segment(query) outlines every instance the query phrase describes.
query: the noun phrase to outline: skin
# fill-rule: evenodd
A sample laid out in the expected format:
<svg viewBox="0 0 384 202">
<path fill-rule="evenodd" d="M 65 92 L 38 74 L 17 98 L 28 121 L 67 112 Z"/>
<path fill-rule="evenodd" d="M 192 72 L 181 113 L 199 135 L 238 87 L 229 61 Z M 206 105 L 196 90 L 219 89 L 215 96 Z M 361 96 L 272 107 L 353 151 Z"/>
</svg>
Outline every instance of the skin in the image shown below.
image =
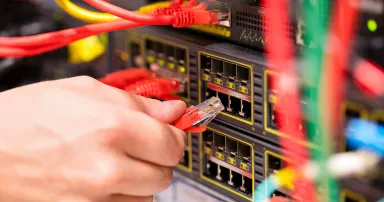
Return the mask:
<svg viewBox="0 0 384 202">
<path fill-rule="evenodd" d="M 14 89 L 0 94 L 0 201 L 17 202 L 152 202 L 152 195 L 165 189 L 170 185 L 173 175 L 172 167 L 176 165 L 182 157 L 185 148 L 186 136 L 184 132 L 167 124 L 172 122 L 185 112 L 186 106 L 183 101 L 174 101 L 162 102 L 133 95 L 105 85 L 89 77 L 76 77 L 74 78 L 44 82 Z"/>
</svg>

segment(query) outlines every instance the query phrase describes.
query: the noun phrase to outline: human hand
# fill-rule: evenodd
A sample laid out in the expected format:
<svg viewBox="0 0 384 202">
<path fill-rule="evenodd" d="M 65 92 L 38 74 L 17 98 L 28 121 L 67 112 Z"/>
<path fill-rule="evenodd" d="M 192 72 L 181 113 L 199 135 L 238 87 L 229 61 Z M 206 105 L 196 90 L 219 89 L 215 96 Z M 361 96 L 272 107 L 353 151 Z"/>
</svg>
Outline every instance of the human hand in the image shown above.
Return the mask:
<svg viewBox="0 0 384 202">
<path fill-rule="evenodd" d="M 184 102 L 180 101 L 161 102 L 129 94 L 105 85 L 89 77 L 76 77 L 74 78 L 44 82 L 23 87 L 0 93 L 0 201 L 15 202 L 152 202 L 152 195 L 165 189 L 170 185 L 173 174 L 173 167 L 179 162 L 184 151 L 186 136 L 184 132 L 167 124 L 172 122 L 185 112 L 186 106 Z"/>
</svg>

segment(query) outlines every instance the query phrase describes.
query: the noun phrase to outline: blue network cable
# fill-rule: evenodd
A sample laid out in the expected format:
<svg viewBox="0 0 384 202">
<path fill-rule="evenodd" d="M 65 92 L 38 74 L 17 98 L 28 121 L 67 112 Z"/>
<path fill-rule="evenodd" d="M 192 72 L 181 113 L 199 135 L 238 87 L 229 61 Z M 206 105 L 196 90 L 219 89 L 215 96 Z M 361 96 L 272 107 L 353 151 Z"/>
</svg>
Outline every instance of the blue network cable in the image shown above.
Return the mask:
<svg viewBox="0 0 384 202">
<path fill-rule="evenodd" d="M 278 180 L 275 175 L 272 175 L 258 185 L 256 190 L 255 193 L 253 202 L 261 202 L 265 201 L 270 198 L 270 197 L 276 190 L 280 188 L 279 183 L 278 185 Z"/>
<path fill-rule="evenodd" d="M 376 153 L 382 157 L 384 156 L 384 127 L 376 123 L 367 120 L 359 119 L 354 119 L 349 122 L 347 126 L 346 137 L 346 141 L 348 146 L 354 149 L 367 149 L 371 151 Z M 384 202 L 383 200 L 379 202 Z"/>
</svg>

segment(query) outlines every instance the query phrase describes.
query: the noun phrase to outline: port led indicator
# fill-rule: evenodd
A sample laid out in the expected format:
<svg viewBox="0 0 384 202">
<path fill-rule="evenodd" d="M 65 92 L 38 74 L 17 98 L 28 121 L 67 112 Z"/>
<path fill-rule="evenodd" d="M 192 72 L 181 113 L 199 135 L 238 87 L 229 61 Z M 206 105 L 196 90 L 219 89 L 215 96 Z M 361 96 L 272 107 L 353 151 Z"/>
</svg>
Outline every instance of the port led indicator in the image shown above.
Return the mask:
<svg viewBox="0 0 384 202">
<path fill-rule="evenodd" d="M 376 21 L 372 19 L 371 19 L 367 21 L 367 27 L 370 32 L 374 32 L 376 31 L 378 26 Z"/>
</svg>

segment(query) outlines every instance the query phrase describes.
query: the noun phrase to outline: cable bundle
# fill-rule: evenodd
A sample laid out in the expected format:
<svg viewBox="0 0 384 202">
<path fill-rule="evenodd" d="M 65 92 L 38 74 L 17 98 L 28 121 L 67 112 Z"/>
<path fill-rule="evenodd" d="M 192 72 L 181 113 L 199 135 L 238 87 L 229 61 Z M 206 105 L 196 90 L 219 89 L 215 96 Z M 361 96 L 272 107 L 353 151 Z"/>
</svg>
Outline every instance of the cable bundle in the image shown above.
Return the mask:
<svg viewBox="0 0 384 202">
<path fill-rule="evenodd" d="M 212 24 L 217 23 L 217 13 L 213 12 L 207 11 L 205 6 L 199 6 L 195 7 L 196 1 L 192 0 L 183 5 L 181 1 L 177 0 L 172 3 L 159 3 L 141 8 L 137 13 L 123 9 L 101 0 L 86 0 L 84 1 L 98 9 L 109 13 L 101 13 L 89 11 L 79 7 L 68 0 L 56 0 L 58 5 L 75 17 L 79 17 L 82 20 L 89 22 L 96 22 L 101 24 L 86 25 L 81 27 L 31 36 L 23 37 L 0 37 L 0 57 L 25 57 L 40 54 L 57 49 L 77 40 L 93 35 L 133 28 L 151 25 L 172 25 L 175 27 L 183 27 L 198 24 Z M 172 12 L 165 15 L 157 13 L 148 13 L 155 9 L 168 7 L 171 6 L 179 12 Z"/>
</svg>

